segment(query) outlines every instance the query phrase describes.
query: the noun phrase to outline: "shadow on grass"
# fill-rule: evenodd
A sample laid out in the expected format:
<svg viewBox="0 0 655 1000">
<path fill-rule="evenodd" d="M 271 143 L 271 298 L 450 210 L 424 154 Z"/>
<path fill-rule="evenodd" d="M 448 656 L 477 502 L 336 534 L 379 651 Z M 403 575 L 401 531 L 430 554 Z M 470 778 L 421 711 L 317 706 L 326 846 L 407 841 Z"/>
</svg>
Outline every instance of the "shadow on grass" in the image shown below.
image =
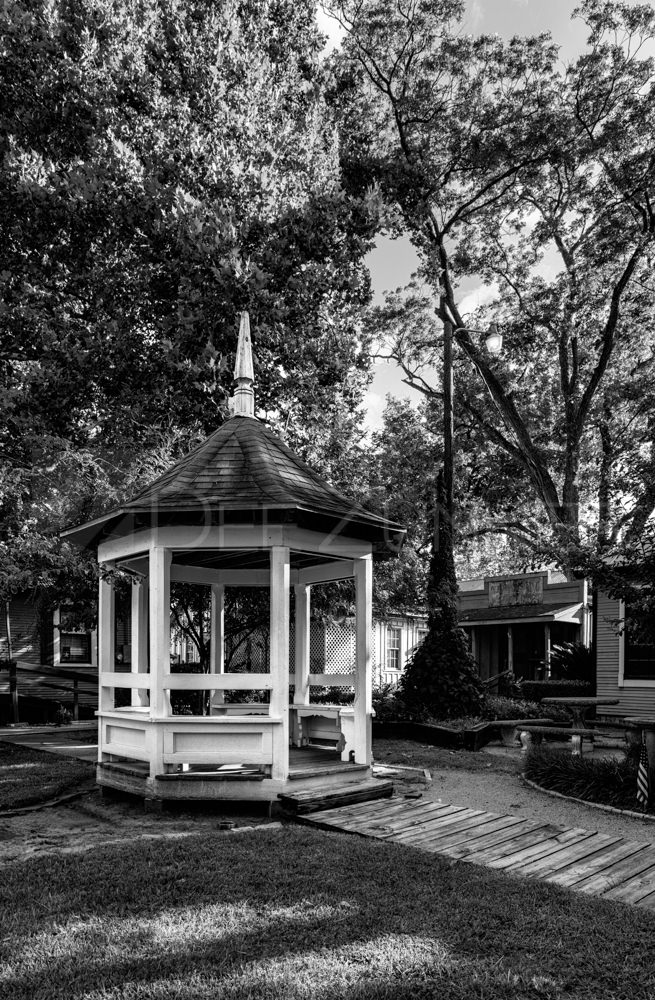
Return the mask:
<svg viewBox="0 0 655 1000">
<path fill-rule="evenodd" d="M 469 865 L 448 863 L 412 849 L 302 828 L 262 829 L 254 833 L 197 835 L 177 842 L 135 842 L 81 854 L 43 858 L 4 868 L 0 894 L 0 931 L 4 988 L 13 1000 L 93 998 L 178 1000 L 259 997 L 394 998 L 438 996 L 442 1000 L 467 997 L 522 998 L 652 998 L 655 981 L 650 957 L 655 918 L 643 911 L 583 898 L 527 880 L 507 878 Z"/>
<path fill-rule="evenodd" d="M 95 780 L 95 764 L 9 743 L 0 743 L 0 819 L 3 813 L 48 801 L 67 794 L 93 787 Z"/>
</svg>

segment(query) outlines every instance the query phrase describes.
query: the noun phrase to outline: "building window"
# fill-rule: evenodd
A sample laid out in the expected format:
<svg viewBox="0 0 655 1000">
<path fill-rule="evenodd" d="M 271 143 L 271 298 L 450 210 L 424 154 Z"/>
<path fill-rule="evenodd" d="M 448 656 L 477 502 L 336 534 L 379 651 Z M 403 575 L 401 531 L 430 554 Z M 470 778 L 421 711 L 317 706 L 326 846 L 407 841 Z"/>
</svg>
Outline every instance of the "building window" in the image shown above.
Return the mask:
<svg viewBox="0 0 655 1000">
<path fill-rule="evenodd" d="M 626 625 L 622 636 L 623 646 L 623 680 L 655 680 L 655 646 L 645 641 L 636 628 Z M 622 611 L 624 621 L 630 617 L 631 611 L 630 607 L 623 604 Z"/>
<path fill-rule="evenodd" d="M 387 670 L 394 670 L 399 671 L 401 667 L 400 660 L 401 632 L 401 628 L 387 627 L 387 633 L 386 656 L 386 666 Z"/>
<path fill-rule="evenodd" d="M 60 632 L 60 663 L 91 663 L 91 633 L 74 633 Z"/>
</svg>

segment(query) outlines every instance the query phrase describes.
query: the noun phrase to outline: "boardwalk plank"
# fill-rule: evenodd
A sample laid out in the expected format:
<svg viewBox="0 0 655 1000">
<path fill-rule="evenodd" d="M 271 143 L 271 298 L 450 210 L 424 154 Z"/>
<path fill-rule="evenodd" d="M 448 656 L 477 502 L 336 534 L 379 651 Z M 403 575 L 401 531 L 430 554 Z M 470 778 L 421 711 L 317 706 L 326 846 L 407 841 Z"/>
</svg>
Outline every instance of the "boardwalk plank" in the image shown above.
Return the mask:
<svg viewBox="0 0 655 1000">
<path fill-rule="evenodd" d="M 486 864 L 512 855 L 552 840 L 563 832 L 563 828 L 551 824 L 541 823 L 535 821 L 522 828 L 515 830 L 512 835 L 496 844 L 478 847 L 473 843 L 466 859 L 478 864 Z"/>
<path fill-rule="evenodd" d="M 428 803 L 408 811 L 404 815 L 403 811 L 388 818 L 388 825 L 393 829 L 394 835 L 400 835 L 409 830 L 416 830 L 428 827 L 432 824 L 450 823 L 459 818 L 464 818 L 464 814 L 470 812 L 463 807 L 447 806 L 436 806 L 432 809 Z"/>
<path fill-rule="evenodd" d="M 463 860 L 468 860 L 468 856 L 498 845 L 502 844 L 518 835 L 520 831 L 522 834 L 543 824 L 533 823 L 520 817 L 506 816 L 496 822 L 498 828 L 488 831 L 483 835 L 476 834 L 469 843 L 448 850 L 448 856 Z"/>
<path fill-rule="evenodd" d="M 655 892 L 655 878 L 652 869 L 641 875 L 619 885 L 604 893 L 602 898 L 627 903 L 638 903 Z"/>
<path fill-rule="evenodd" d="M 472 838 L 476 836 L 479 830 L 483 833 L 492 829 L 496 829 L 499 824 L 511 817 L 496 815 L 492 820 L 489 813 L 478 818 L 475 826 L 457 827 L 450 831 L 446 831 L 432 838 L 425 836 L 419 846 L 441 853 L 446 853 L 451 848 L 470 843 Z"/>
<path fill-rule="evenodd" d="M 331 823 L 336 820 L 339 827 L 342 822 L 347 822 L 355 819 L 364 820 L 368 817 L 375 818 L 386 815 L 388 810 L 392 808 L 389 804 L 384 809 L 384 804 L 394 800 L 373 800 L 375 801 L 333 807 L 323 810 L 318 810 L 304 819 L 316 819 L 323 823 Z M 398 811 L 402 811 L 402 806 L 398 806 Z"/>
<path fill-rule="evenodd" d="M 452 828 L 460 828 L 462 824 L 475 821 L 486 815 L 482 810 L 464 810 L 463 812 L 449 816 L 429 817 L 421 824 L 408 828 L 406 827 L 397 831 L 395 838 L 400 842 L 417 842 L 425 838 L 432 838 L 444 833 L 450 832 Z"/>
<path fill-rule="evenodd" d="M 611 871 L 613 866 L 622 861 L 632 857 L 650 845 L 643 843 L 622 841 L 613 847 L 592 858 L 584 859 L 553 874 L 543 877 L 547 882 L 568 887 L 572 887 L 586 878 L 599 872 L 607 870 Z"/>
<path fill-rule="evenodd" d="M 516 864 L 526 863 L 530 860 L 540 859 L 565 845 L 580 842 L 592 836 L 592 832 L 579 828 L 575 828 L 563 832 L 545 840 L 540 840 L 531 846 L 504 856 L 499 857 L 488 862 L 488 866 L 495 869 L 502 870 Z"/>
<path fill-rule="evenodd" d="M 593 833 L 591 835 L 577 843 L 557 850 L 537 860 L 526 862 L 515 863 L 509 866 L 514 872 L 526 876 L 543 878 L 581 859 L 592 856 L 601 851 L 605 851 L 620 842 L 623 838 Z"/>
<path fill-rule="evenodd" d="M 655 848 L 650 843 L 648 849 L 621 862 L 604 871 L 598 873 L 576 884 L 576 890 L 591 895 L 600 895 L 616 887 L 626 884 L 638 876 L 644 878 L 648 872 L 652 872 L 655 879 Z"/>
<path fill-rule="evenodd" d="M 373 835 L 378 836 L 382 830 L 386 836 L 394 832 L 394 820 L 398 814 L 379 813 L 374 815 L 354 816 L 340 821 L 336 818 L 326 821 L 348 832 L 356 832 L 361 833 L 370 830 Z M 464 812 L 463 807 L 448 806 L 435 810 L 429 814 L 437 820 Z M 425 810 L 414 810 L 417 822 L 423 822 L 426 818 Z M 321 815 L 317 813 L 316 818 L 322 822 Z"/>
</svg>

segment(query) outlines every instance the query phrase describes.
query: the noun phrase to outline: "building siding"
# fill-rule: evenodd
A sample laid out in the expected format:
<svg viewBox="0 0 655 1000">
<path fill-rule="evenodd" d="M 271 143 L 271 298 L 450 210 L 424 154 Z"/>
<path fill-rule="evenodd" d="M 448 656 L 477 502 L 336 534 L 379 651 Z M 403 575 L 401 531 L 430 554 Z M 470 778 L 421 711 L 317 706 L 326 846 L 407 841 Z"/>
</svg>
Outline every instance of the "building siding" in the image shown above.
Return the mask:
<svg viewBox="0 0 655 1000">
<path fill-rule="evenodd" d="M 608 717 L 616 717 L 645 715 L 655 717 L 655 687 L 639 686 L 619 686 L 619 669 L 623 640 L 613 623 L 620 619 L 619 601 L 601 593 L 597 597 L 597 693 L 598 697 L 619 698 L 618 705 L 603 707 L 602 714 Z"/>
</svg>

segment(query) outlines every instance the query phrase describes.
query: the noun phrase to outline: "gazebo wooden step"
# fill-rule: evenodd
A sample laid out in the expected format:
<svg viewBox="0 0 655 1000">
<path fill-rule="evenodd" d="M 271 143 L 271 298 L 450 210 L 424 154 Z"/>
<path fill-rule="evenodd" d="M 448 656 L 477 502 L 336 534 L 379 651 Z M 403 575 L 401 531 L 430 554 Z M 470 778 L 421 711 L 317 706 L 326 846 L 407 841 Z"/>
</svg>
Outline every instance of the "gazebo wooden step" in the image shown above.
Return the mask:
<svg viewBox="0 0 655 1000">
<path fill-rule="evenodd" d="M 318 762 L 300 767 L 294 767 L 293 764 L 288 776 L 288 780 L 292 781 L 315 777 L 319 777 L 331 774 L 343 774 L 346 779 L 345 771 L 348 776 L 354 774 L 369 771 L 370 769 L 368 765 L 360 764 L 344 763 L 336 760 L 333 764 Z"/>
<path fill-rule="evenodd" d="M 389 797 L 393 794 L 393 783 L 389 781 L 382 781 L 378 779 L 371 779 L 365 782 L 355 783 L 346 783 L 323 790 L 317 789 L 308 790 L 291 793 L 282 793 L 278 797 L 284 810 L 295 815 L 301 815 L 321 810 Z"/>
<path fill-rule="evenodd" d="M 99 771 L 139 777 L 148 777 L 149 773 L 149 765 L 145 762 L 136 761 L 132 762 L 125 762 L 121 763 L 115 762 L 98 762 L 96 766 Z"/>
<path fill-rule="evenodd" d="M 205 782 L 218 781 L 224 782 L 229 781 L 263 781 L 266 775 L 261 771 L 255 770 L 249 771 L 245 770 L 243 771 L 194 771 L 167 773 L 163 773 L 156 775 L 156 781 L 183 783 L 203 781 Z"/>
</svg>

